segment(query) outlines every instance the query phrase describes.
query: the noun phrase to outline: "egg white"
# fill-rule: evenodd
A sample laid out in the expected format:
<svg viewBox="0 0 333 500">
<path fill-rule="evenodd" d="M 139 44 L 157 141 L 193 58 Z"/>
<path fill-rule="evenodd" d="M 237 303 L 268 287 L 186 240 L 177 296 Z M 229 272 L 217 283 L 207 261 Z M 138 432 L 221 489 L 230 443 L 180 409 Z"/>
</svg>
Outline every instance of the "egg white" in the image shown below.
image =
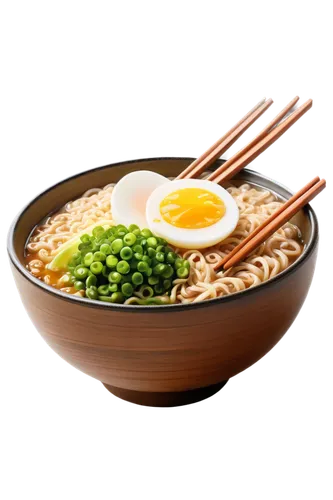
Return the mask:
<svg viewBox="0 0 333 500">
<path fill-rule="evenodd" d="M 171 181 L 160 174 L 150 171 L 140 170 L 142 171 L 135 171 L 124 176 L 115 186 L 111 195 L 111 205 L 112 217 L 116 224 L 122 224 L 126 226 L 133 224 L 138 225 L 141 229 L 149 226 L 145 217 L 146 203 L 149 195 L 158 187 Z"/>
<path fill-rule="evenodd" d="M 146 208 L 146 217 L 150 230 L 158 236 L 163 238 L 176 247 L 187 249 L 200 249 L 212 246 L 227 238 L 236 228 L 239 218 L 239 209 L 233 197 L 223 188 L 219 185 L 210 181 L 197 179 L 182 179 L 163 184 L 158 187 L 152 192 L 147 201 Z M 160 210 L 160 204 L 165 197 L 171 193 L 185 188 L 198 188 L 206 190 L 218 196 L 223 202 L 226 210 L 224 216 L 216 223 L 204 228 L 195 229 L 179 228 L 163 220 Z"/>
</svg>

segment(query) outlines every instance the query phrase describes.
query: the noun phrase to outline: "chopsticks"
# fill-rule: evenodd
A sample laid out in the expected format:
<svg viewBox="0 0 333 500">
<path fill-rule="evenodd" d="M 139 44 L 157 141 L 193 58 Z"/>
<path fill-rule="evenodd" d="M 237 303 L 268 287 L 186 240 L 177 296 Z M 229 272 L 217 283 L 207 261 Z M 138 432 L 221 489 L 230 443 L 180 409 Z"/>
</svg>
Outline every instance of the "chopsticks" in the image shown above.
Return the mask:
<svg viewBox="0 0 333 500">
<path fill-rule="evenodd" d="M 312 107 L 312 100 L 310 99 L 302 105 L 280 123 L 274 127 L 267 133 L 267 129 L 271 124 L 267 127 L 247 146 L 227 161 L 212 174 L 207 179 L 219 184 L 224 182 L 230 179 L 238 172 L 249 164 L 272 144 L 282 135 Z M 279 116 L 286 114 L 285 110 L 290 107 L 291 104 L 296 98 L 283 110 L 272 122 L 276 122 Z M 260 138 L 264 133 L 264 138 L 258 141 L 258 137 Z"/>
<path fill-rule="evenodd" d="M 253 108 L 222 137 L 197 159 L 193 162 L 182 172 L 178 175 L 177 179 L 192 178 L 197 176 L 207 168 L 229 148 L 271 105 L 273 102 L 271 98 L 267 100 L 263 99 Z"/>
<path fill-rule="evenodd" d="M 288 200 L 274 213 L 226 256 L 219 262 L 213 266 L 216 271 L 223 267 L 225 271 L 241 261 L 263 243 L 275 232 L 287 222 L 303 207 L 319 194 L 326 186 L 326 181 L 316 177 Z"/>
<path fill-rule="evenodd" d="M 253 140 L 208 176 L 207 180 L 220 184 L 228 180 L 245 167 L 264 151 L 280 137 L 312 107 L 312 100 L 310 99 L 290 114 L 292 109 L 300 98 L 296 96 Z M 227 255 L 213 266 L 216 271 L 222 268 L 226 270 L 233 266 L 242 260 L 265 241 L 289 220 L 304 206 L 308 203 L 326 187 L 326 181 L 316 177 L 289 199 L 274 213 Z M 202 155 L 185 169 L 176 179 L 194 178 L 199 175 L 230 147 L 265 110 L 274 102 L 270 99 L 261 101 L 250 111 L 231 129 Z"/>
</svg>

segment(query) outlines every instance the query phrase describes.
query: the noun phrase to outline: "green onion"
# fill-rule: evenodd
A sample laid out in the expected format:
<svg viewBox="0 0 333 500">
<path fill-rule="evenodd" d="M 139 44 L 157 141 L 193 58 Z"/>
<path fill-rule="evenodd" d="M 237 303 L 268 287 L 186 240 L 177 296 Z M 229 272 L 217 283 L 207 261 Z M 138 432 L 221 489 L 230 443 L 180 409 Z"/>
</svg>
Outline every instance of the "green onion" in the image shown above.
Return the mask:
<svg viewBox="0 0 333 500">
<path fill-rule="evenodd" d="M 94 261 L 100 262 L 104 262 L 106 260 L 106 256 L 103 252 L 99 251 L 96 251 L 94 254 Z"/>
<path fill-rule="evenodd" d="M 188 277 L 189 273 L 188 269 L 185 268 L 187 267 L 179 267 L 181 268 L 177 269 L 177 275 L 179 278 L 183 278 L 183 279 Z"/>
<path fill-rule="evenodd" d="M 81 252 L 85 250 L 89 250 L 93 247 L 92 246 L 90 242 L 86 242 L 84 243 L 80 243 L 78 246 L 78 250 Z"/>
<path fill-rule="evenodd" d="M 74 288 L 79 291 L 85 289 L 85 283 L 82 281 L 77 280 L 74 284 Z"/>
<path fill-rule="evenodd" d="M 147 263 L 149 267 L 151 264 L 151 258 L 149 256 L 145 255 L 143 255 L 142 260 L 143 261 Z"/>
<path fill-rule="evenodd" d="M 133 254 L 132 249 L 128 246 L 124 247 L 123 247 L 120 252 L 120 257 L 124 260 L 130 260 L 132 258 Z M 125 241 L 125 238 L 124 239 Z"/>
<path fill-rule="evenodd" d="M 105 230 L 105 237 L 108 239 L 113 237 L 113 227 L 111 227 Z"/>
<path fill-rule="evenodd" d="M 123 241 L 119 238 L 118 238 L 114 240 L 111 245 L 111 250 L 113 254 L 119 254 L 124 245 L 123 246 Z"/>
<path fill-rule="evenodd" d="M 95 242 L 98 248 L 99 250 L 100 248 L 100 246 L 104 244 L 108 243 L 108 239 L 107 239 L 104 234 L 101 238 L 97 238 Z"/>
<path fill-rule="evenodd" d="M 102 274 L 105 278 L 109 278 L 108 277 L 110 271 L 109 268 L 105 265 L 103 265 Z"/>
<path fill-rule="evenodd" d="M 97 282 L 97 278 L 96 276 L 92 274 L 93 275 L 88 276 L 85 283 L 87 288 L 89 288 L 93 286 L 96 286 Z"/>
<path fill-rule="evenodd" d="M 156 252 L 156 250 L 150 247 L 147 250 L 148 256 L 151 258 L 155 258 Z"/>
<path fill-rule="evenodd" d="M 104 302 L 112 303 L 113 301 L 110 296 L 105 296 L 101 295 L 97 298 L 100 300 Z"/>
<path fill-rule="evenodd" d="M 104 296 L 109 295 L 110 291 L 109 289 L 109 285 L 102 285 L 98 287 L 97 291 L 99 295 L 103 295 Z"/>
<path fill-rule="evenodd" d="M 90 252 L 86 254 L 83 259 L 83 262 L 85 266 L 90 267 L 90 266 L 94 260 L 94 254 L 91 252 Z"/>
<path fill-rule="evenodd" d="M 95 240 L 92 245 L 89 249 L 91 251 L 94 253 L 94 252 L 99 250 L 99 246 Z"/>
<path fill-rule="evenodd" d="M 143 285 L 140 289 L 139 292 L 146 298 L 148 298 L 153 297 L 154 293 L 154 292 L 153 288 L 147 285 Z"/>
<path fill-rule="evenodd" d="M 172 285 L 172 281 L 168 279 L 165 279 L 163 282 L 163 286 L 166 290 L 170 289 Z"/>
<path fill-rule="evenodd" d="M 68 268 L 73 267 L 75 270 L 75 267 L 79 265 L 80 263 L 81 265 L 81 257 L 76 257 L 74 256 L 78 254 L 75 254 L 71 259 L 68 265 Z M 80 253 L 79 255 L 81 255 Z"/>
<path fill-rule="evenodd" d="M 111 302 L 116 303 L 123 303 L 124 301 L 124 295 L 120 292 L 113 292 L 111 296 Z"/>
<path fill-rule="evenodd" d="M 131 297 L 133 294 L 133 285 L 132 287 L 131 283 L 124 283 L 121 288 L 121 290 L 124 296 L 127 297 Z"/>
<path fill-rule="evenodd" d="M 143 255 L 143 249 L 142 245 L 138 244 L 134 245 L 132 249 L 134 253 L 138 253 L 142 255 Z"/>
<path fill-rule="evenodd" d="M 173 275 L 174 271 L 174 270 L 171 265 L 166 265 L 166 266 L 163 272 L 162 271 L 162 276 L 165 278 L 169 278 Z"/>
<path fill-rule="evenodd" d="M 132 274 L 130 273 L 126 275 L 122 275 L 122 279 L 121 281 L 122 285 L 124 283 L 132 283 Z"/>
<path fill-rule="evenodd" d="M 149 266 L 146 262 L 142 261 L 138 263 L 137 268 L 139 272 L 144 273 L 149 269 Z"/>
<path fill-rule="evenodd" d="M 157 298 L 156 298 L 152 297 L 154 298 L 149 298 L 143 301 L 142 300 L 142 305 L 162 305 L 163 303 L 163 301 Z"/>
<path fill-rule="evenodd" d="M 68 285 L 74 285 L 74 284 L 76 280 L 75 276 L 71 275 L 73 276 L 67 275 L 68 277 Z"/>
<path fill-rule="evenodd" d="M 126 234 L 123 239 L 124 243 L 129 246 L 133 246 L 135 243 L 137 239 L 135 235 L 135 234 L 134 234 L 130 232 Z"/>
<path fill-rule="evenodd" d="M 137 285 L 141 285 L 143 282 L 143 275 L 139 272 L 134 272 L 132 276 L 132 280 L 133 284 L 137 286 Z"/>
<path fill-rule="evenodd" d="M 177 256 L 174 252 L 168 252 L 166 256 L 166 261 L 170 264 L 174 264 L 176 260 Z"/>
<path fill-rule="evenodd" d="M 112 283 L 111 285 L 111 282 L 108 286 L 110 292 L 113 292 L 111 293 L 118 291 L 118 285 L 116 283 Z"/>
<path fill-rule="evenodd" d="M 86 248 L 80 251 L 81 255 L 80 263 L 84 265 L 84 258 L 87 254 L 91 253 L 92 248 L 90 247 L 91 248 Z"/>
<path fill-rule="evenodd" d="M 164 264 L 157 264 L 153 269 L 153 274 L 155 275 L 159 275 L 163 273 L 166 268 L 166 265 Z"/>
<path fill-rule="evenodd" d="M 74 276 L 80 280 L 82 280 L 88 277 L 89 273 L 88 269 L 85 267 L 81 265 L 78 265 L 74 270 Z"/>
<path fill-rule="evenodd" d="M 107 256 L 111 254 L 111 248 L 110 244 L 106 243 L 105 243 L 101 245 L 100 250 L 103 254 Z"/>
<path fill-rule="evenodd" d="M 150 276 L 149 278 L 148 276 L 148 281 L 149 285 L 157 285 L 155 284 L 159 283 L 159 278 L 156 276 Z"/>
<path fill-rule="evenodd" d="M 152 236 L 152 232 L 149 229 L 145 228 L 141 230 L 141 235 L 146 239 L 147 239 Z"/>
<path fill-rule="evenodd" d="M 101 274 L 103 269 L 103 265 L 102 262 L 96 261 L 97 262 L 93 262 L 90 266 L 90 269 L 92 273 L 96 275 Z"/>
<path fill-rule="evenodd" d="M 164 254 L 161 252 L 157 252 L 155 257 L 158 262 L 164 262 Z"/>
<path fill-rule="evenodd" d="M 175 263 L 175 268 L 176 270 L 180 268 L 181 267 L 183 267 L 184 260 L 180 258 L 176 258 Z"/>
<path fill-rule="evenodd" d="M 105 232 L 104 228 L 102 226 L 98 226 L 94 228 L 92 232 L 93 236 L 97 238 L 100 238 Z"/>
<path fill-rule="evenodd" d="M 190 262 L 188 260 L 184 259 L 183 260 L 183 267 L 184 267 L 189 270 L 190 270 Z"/>
<path fill-rule="evenodd" d="M 123 225 L 119 224 L 116 228 L 116 230 L 115 235 L 119 238 L 123 239 L 124 236 L 128 233 L 128 229 Z"/>
<path fill-rule="evenodd" d="M 88 288 L 86 291 L 86 296 L 91 299 L 96 300 L 97 300 L 98 296 L 98 294 L 97 290 L 96 290 L 92 288 Z"/>
<path fill-rule="evenodd" d="M 123 239 L 123 237 L 127 234 L 125 233 L 127 232 L 122 229 L 121 229 L 117 231 L 116 236 L 119 238 Z"/>
<path fill-rule="evenodd" d="M 147 246 L 155 249 L 157 247 L 158 243 L 156 238 L 154 237 L 151 237 L 147 238 Z"/>
<path fill-rule="evenodd" d="M 154 296 L 163 294 L 168 295 L 175 277 L 185 279 L 189 276 L 190 268 L 190 262 L 176 254 L 163 238 L 156 236 L 147 228 L 140 230 L 138 226 L 132 223 L 128 228 L 120 224 L 105 229 L 101 226 L 95 227 L 91 236 L 84 234 L 80 237 L 80 243 L 77 251 L 72 257 L 68 265 L 70 285 L 79 291 L 84 290 L 87 298 L 112 303 L 124 303 L 127 298 L 140 294 L 146 299 L 137 299 L 139 304 L 162 303 L 159 299 L 155 299 Z"/>
<path fill-rule="evenodd" d="M 114 283 L 116 284 L 120 283 L 120 282 L 122 278 L 121 274 L 118 272 L 111 272 L 109 275 L 108 279 L 110 283 Z"/>
<path fill-rule="evenodd" d="M 116 266 L 118 262 L 118 258 L 114 255 L 108 255 L 106 259 L 106 265 L 110 268 L 116 268 Z"/>
<path fill-rule="evenodd" d="M 84 243 L 90 243 L 90 236 L 87 234 L 83 234 L 80 238 L 81 242 Z"/>
<path fill-rule="evenodd" d="M 122 274 L 127 274 L 130 270 L 130 266 L 128 262 L 124 260 L 120 260 L 122 261 L 119 261 L 116 267 L 117 271 Z"/>
<path fill-rule="evenodd" d="M 154 290 L 157 295 L 159 295 L 163 293 L 164 291 L 163 285 L 162 287 L 160 284 L 156 284 L 154 287 Z"/>
</svg>

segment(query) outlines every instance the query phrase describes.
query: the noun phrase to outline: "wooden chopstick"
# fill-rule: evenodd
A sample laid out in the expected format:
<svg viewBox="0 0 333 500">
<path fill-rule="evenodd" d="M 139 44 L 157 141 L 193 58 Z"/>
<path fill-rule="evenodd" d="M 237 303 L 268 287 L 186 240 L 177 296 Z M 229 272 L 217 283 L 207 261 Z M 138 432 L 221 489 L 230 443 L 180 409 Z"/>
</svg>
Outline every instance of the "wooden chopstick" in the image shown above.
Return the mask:
<svg viewBox="0 0 333 500">
<path fill-rule="evenodd" d="M 266 101 L 262 100 L 222 137 L 202 155 L 198 159 L 193 162 L 182 172 L 179 175 L 176 179 L 192 178 L 198 176 L 202 172 L 226 151 L 250 126 L 264 113 L 273 102 L 271 98 Z"/>
<path fill-rule="evenodd" d="M 270 223 L 275 220 L 277 216 L 284 212 L 286 208 L 293 204 L 298 198 L 304 194 L 313 186 L 319 182 L 319 177 L 317 176 L 299 191 L 295 194 L 289 199 L 275 212 L 269 217 L 259 226 L 243 240 L 228 254 L 217 264 L 215 266 L 219 268 L 222 267 L 250 241 L 258 234 Z"/>
<path fill-rule="evenodd" d="M 213 267 L 216 271 L 222 267 L 226 270 L 233 266 L 242 260 L 264 242 L 295 215 L 298 211 L 308 203 L 322 191 L 326 186 L 326 181 L 317 177 L 309 183 L 286 202 L 283 205 L 279 210 L 270 216 L 268 220 L 263 223 L 259 228 L 252 233 L 229 254 L 222 260 Z"/>
<path fill-rule="evenodd" d="M 271 130 L 284 118 L 295 105 L 298 101 L 300 97 L 296 96 L 262 131 L 247 145 L 239 151 L 228 160 L 211 174 L 206 179 L 212 181 L 218 177 L 232 165 L 240 158 L 244 155 L 265 137 L 266 137 Z"/>
<path fill-rule="evenodd" d="M 248 151 L 234 162 L 225 170 L 216 177 L 214 178 L 213 182 L 217 183 L 221 183 L 226 181 L 233 177 L 234 175 L 249 164 L 272 144 L 282 135 L 302 116 L 312 107 L 312 100 L 310 99 L 297 109 L 289 116 L 278 125 L 271 130 L 263 139 L 256 144 Z"/>
</svg>

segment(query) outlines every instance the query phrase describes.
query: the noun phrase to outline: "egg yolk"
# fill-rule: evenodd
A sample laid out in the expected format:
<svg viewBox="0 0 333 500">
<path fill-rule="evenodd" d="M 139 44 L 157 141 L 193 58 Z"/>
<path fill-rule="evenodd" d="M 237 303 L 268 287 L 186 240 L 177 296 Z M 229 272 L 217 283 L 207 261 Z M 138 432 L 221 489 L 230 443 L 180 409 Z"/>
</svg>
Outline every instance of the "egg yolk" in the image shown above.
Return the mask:
<svg viewBox="0 0 333 500">
<path fill-rule="evenodd" d="M 211 226 L 220 220 L 226 212 L 225 206 L 222 200 L 216 195 L 206 190 L 198 188 L 185 188 L 169 194 L 160 202 L 160 212 L 164 221 L 176 227 L 188 229 L 197 229 Z"/>
</svg>

